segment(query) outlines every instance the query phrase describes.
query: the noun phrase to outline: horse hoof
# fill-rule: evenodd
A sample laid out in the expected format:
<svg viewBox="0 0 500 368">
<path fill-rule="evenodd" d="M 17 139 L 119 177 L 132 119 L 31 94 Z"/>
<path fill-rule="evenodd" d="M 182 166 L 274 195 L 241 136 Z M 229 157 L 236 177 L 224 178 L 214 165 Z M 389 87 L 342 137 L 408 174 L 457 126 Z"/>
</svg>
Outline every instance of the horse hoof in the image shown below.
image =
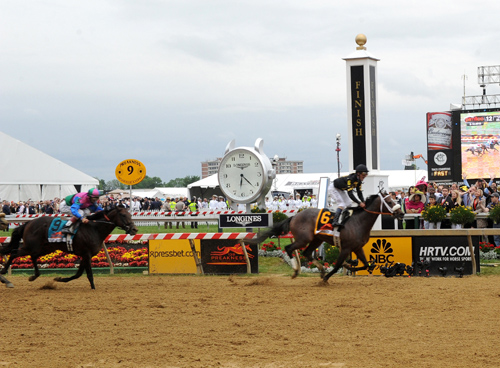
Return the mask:
<svg viewBox="0 0 500 368">
<path fill-rule="evenodd" d="M 6 283 L 6 287 L 9 288 L 14 288 L 14 286 L 11 282 L 7 282 L 9 283 Z"/>
<path fill-rule="evenodd" d="M 55 280 L 53 281 L 60 282 L 62 278 L 61 277 L 57 277 L 53 279 Z"/>
<path fill-rule="evenodd" d="M 36 280 L 37 277 L 35 276 L 30 276 L 28 280 L 31 282 L 32 281 Z"/>
</svg>

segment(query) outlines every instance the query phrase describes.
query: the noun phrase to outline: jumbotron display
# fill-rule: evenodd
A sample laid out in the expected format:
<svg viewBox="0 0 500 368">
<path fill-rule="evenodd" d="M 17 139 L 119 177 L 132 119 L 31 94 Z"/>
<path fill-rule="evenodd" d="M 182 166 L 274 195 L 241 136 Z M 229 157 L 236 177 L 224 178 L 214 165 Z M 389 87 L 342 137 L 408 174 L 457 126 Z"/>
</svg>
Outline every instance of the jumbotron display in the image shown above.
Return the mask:
<svg viewBox="0 0 500 368">
<path fill-rule="evenodd" d="M 500 111 L 474 112 L 462 111 L 460 114 L 460 125 L 462 174 L 472 179 L 481 178 L 500 177 Z"/>
</svg>

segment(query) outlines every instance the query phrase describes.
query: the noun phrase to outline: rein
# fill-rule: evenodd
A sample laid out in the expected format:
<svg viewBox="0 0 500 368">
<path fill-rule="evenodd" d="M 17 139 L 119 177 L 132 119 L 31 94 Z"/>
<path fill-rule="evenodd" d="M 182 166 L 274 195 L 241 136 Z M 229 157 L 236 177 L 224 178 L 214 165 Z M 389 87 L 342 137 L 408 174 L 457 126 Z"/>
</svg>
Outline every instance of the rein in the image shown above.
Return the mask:
<svg viewBox="0 0 500 368">
<path fill-rule="evenodd" d="M 391 215 L 398 209 L 400 209 L 400 205 L 398 204 L 391 208 L 385 200 L 386 198 L 390 196 L 390 194 L 386 195 L 388 196 L 383 197 L 381 193 L 379 191 L 378 195 L 381 199 L 380 210 L 380 212 L 368 210 L 364 207 L 363 210 L 369 213 L 379 215 L 387 214 L 391 214 Z M 390 213 L 384 212 L 383 211 L 383 205 L 385 205 L 385 206 L 389 212 Z"/>
</svg>

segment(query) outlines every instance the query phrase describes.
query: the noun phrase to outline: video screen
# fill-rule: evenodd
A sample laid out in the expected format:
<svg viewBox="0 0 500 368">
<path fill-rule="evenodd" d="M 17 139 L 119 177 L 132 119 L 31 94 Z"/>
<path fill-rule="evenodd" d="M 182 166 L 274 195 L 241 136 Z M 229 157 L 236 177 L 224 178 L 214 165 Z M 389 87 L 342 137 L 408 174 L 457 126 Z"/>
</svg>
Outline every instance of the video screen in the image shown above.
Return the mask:
<svg viewBox="0 0 500 368">
<path fill-rule="evenodd" d="M 490 112 L 469 112 L 460 114 L 461 140 L 462 174 L 466 174 L 468 178 L 472 179 L 481 178 L 487 179 L 491 176 L 496 178 L 500 177 L 500 111 L 494 111 Z"/>
</svg>

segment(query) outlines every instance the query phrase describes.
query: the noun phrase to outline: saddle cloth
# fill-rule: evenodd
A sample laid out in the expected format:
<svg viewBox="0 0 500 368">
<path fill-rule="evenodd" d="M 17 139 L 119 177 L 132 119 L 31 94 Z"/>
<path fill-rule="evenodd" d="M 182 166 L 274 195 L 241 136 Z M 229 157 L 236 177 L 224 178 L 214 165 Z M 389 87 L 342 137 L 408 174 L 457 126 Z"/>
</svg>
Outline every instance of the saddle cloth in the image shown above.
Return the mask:
<svg viewBox="0 0 500 368">
<path fill-rule="evenodd" d="M 338 231 L 338 227 L 333 228 L 331 224 L 331 219 L 336 215 L 324 207 L 319 213 L 316 220 L 315 233 L 316 234 L 324 235 L 328 235 L 336 237 L 340 237 L 340 232 Z M 339 221 L 343 226 L 352 213 L 352 209 L 345 209 L 342 213 Z"/>
<path fill-rule="evenodd" d="M 48 241 L 51 242 L 61 242 L 66 240 L 66 235 L 61 233 L 61 231 L 65 226 L 67 222 L 67 220 L 63 220 L 60 218 L 54 218 L 51 223 L 49 227 L 48 234 Z"/>
<path fill-rule="evenodd" d="M 51 223 L 49 227 L 48 234 L 48 242 L 59 242 L 66 241 L 70 243 L 76 234 L 79 228 L 79 222 L 74 229 L 74 233 L 71 237 L 61 232 L 69 220 L 65 220 L 58 218 L 54 218 Z"/>
<path fill-rule="evenodd" d="M 338 237 L 341 234 L 337 230 L 332 227 L 331 222 L 335 214 L 323 207 L 318 214 L 316 221 L 315 230 L 315 234 L 334 236 Z"/>
</svg>

